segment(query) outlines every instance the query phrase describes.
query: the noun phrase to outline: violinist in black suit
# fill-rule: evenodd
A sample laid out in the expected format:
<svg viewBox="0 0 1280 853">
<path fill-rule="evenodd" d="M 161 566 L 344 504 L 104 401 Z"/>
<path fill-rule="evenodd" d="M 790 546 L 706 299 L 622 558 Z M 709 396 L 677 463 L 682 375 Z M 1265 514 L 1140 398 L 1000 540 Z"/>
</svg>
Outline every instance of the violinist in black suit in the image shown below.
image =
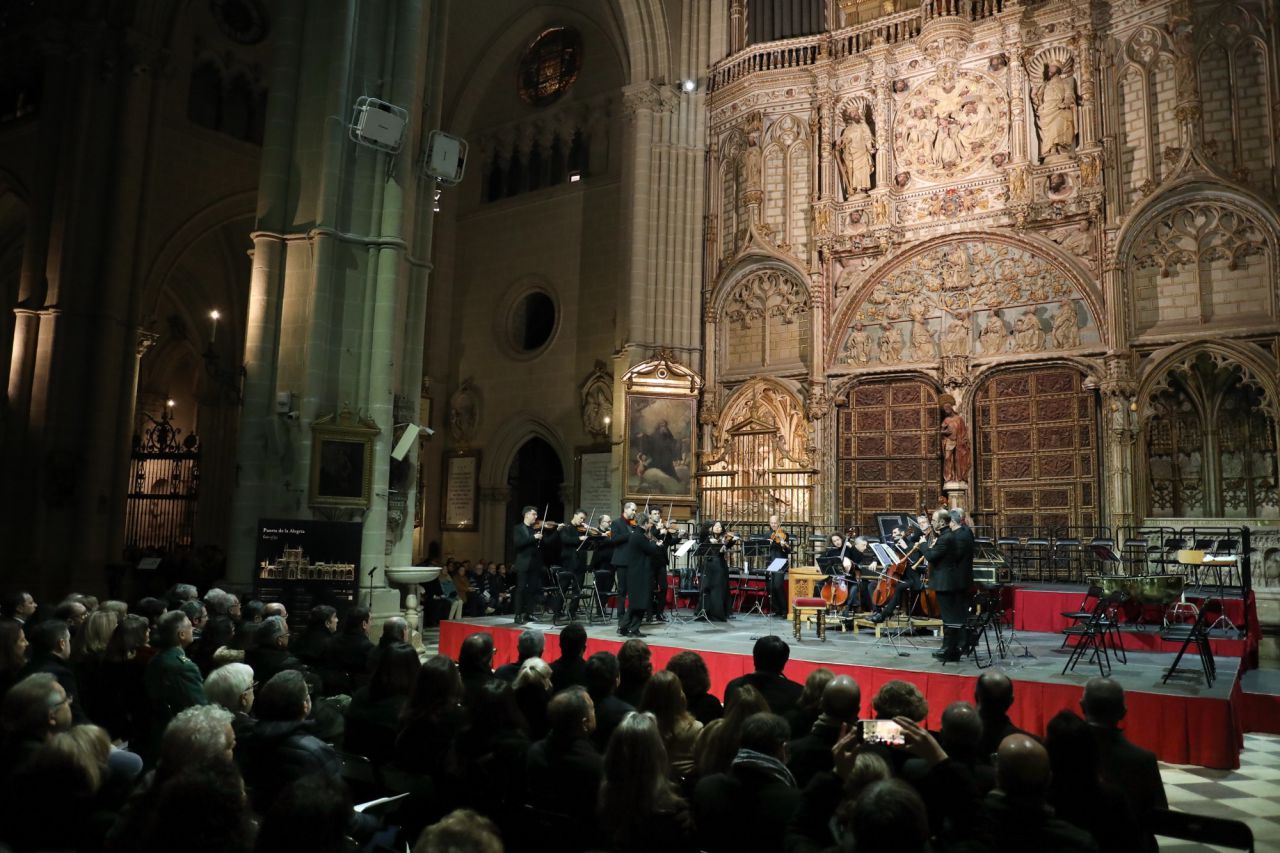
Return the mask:
<svg viewBox="0 0 1280 853">
<path fill-rule="evenodd" d="M 619 544 L 614 556 L 614 565 L 619 568 L 620 586 L 623 575 L 627 592 L 627 610 L 619 629 L 621 635 L 631 637 L 644 637 L 639 629 L 651 601 L 653 584 L 651 562 L 658 550 L 658 545 L 648 536 L 648 529 L 652 523 L 647 517 L 638 521 L 634 518 L 627 520 L 628 530 L 625 543 Z M 619 610 L 623 607 L 619 597 Z M 630 504 L 633 513 L 635 504 Z"/>
<path fill-rule="evenodd" d="M 512 535 L 515 552 L 514 568 L 517 580 L 514 598 L 515 624 L 522 624 L 532 620 L 531 613 L 541 589 L 543 566 L 541 550 L 543 534 L 535 506 L 525 506 L 522 521 L 514 526 Z"/>
<path fill-rule="evenodd" d="M 586 523 L 586 513 L 579 509 L 574 514 L 569 523 L 561 526 L 557 532 L 560 549 L 560 576 L 571 575 L 576 583 L 571 589 L 566 583 L 557 580 L 562 589 L 568 589 L 567 594 L 572 596 L 569 605 L 569 614 L 571 621 L 576 615 L 578 604 L 577 595 L 573 594 L 573 590 L 581 590 L 585 575 L 586 567 L 584 558 L 588 553 L 582 549 L 588 538 L 588 531 Z"/>
<path fill-rule="evenodd" d="M 611 548 L 609 552 L 616 585 L 615 608 L 619 619 L 620 629 L 626 624 L 629 611 L 627 603 L 629 576 L 627 572 L 629 555 L 628 547 L 631 533 L 636 525 L 637 505 L 633 502 L 626 502 L 623 507 L 623 513 L 619 518 L 613 521 L 610 530 Z"/>
<path fill-rule="evenodd" d="M 934 544 L 921 550 L 930 565 L 930 587 L 936 592 L 944 626 L 944 637 L 942 649 L 934 654 L 936 658 L 946 661 L 958 661 L 967 639 L 963 626 L 968 614 L 975 538 L 969 528 L 963 523 L 964 511 L 956 509 L 950 511 L 940 510 L 934 515 L 933 526 L 941 532 Z"/>
<path fill-rule="evenodd" d="M 775 572 L 770 573 L 768 580 L 771 602 L 771 615 L 783 618 L 787 618 L 789 605 L 787 590 L 788 567 L 792 549 L 788 534 L 781 526 L 779 516 L 773 515 L 769 517 L 770 537 L 769 566 L 779 559 L 789 561 L 782 568 Z"/>
<path fill-rule="evenodd" d="M 646 620 L 666 621 L 665 608 L 669 585 L 669 550 L 678 540 L 673 528 L 668 527 L 661 517 L 661 510 L 657 508 L 649 509 L 650 537 L 659 549 L 650 561 L 654 582 L 653 607 Z"/>
</svg>

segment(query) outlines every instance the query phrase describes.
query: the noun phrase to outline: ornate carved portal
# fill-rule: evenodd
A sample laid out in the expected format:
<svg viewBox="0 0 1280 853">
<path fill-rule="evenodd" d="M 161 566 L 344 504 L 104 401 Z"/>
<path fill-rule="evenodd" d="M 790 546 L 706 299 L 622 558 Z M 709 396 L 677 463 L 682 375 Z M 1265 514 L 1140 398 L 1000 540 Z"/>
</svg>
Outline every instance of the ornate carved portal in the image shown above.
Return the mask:
<svg viewBox="0 0 1280 853">
<path fill-rule="evenodd" d="M 1280 517 L 1277 465 L 1276 426 L 1263 390 L 1239 366 L 1202 354 L 1170 370 L 1152 394 L 1144 415 L 1149 418 L 1145 432 L 1148 458 L 1147 515 L 1159 517 L 1202 517 L 1271 518 Z"/>
<path fill-rule="evenodd" d="M 975 511 L 981 522 L 995 524 L 1002 534 L 1047 535 L 1067 527 L 1090 533 L 1100 521 L 1096 406 L 1093 393 L 1083 388 L 1081 372 L 1069 367 L 1041 367 L 1001 371 L 981 383 L 975 396 L 977 455 L 977 495 Z"/>
<path fill-rule="evenodd" d="M 924 381 L 900 379 L 859 384 L 850 391 L 848 402 L 838 407 L 838 446 L 837 457 L 840 528 L 856 527 L 865 532 L 877 531 L 876 514 L 899 511 L 915 514 L 938 505 L 942 483 L 938 391 Z"/>
</svg>

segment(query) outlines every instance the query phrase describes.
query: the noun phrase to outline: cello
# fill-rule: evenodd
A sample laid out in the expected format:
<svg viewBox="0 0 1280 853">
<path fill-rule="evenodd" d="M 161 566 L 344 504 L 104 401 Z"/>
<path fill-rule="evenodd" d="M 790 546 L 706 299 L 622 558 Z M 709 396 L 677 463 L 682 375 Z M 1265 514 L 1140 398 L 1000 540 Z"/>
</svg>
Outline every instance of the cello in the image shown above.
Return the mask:
<svg viewBox="0 0 1280 853">
<path fill-rule="evenodd" d="M 937 592 L 928 587 L 928 566 L 925 556 L 921 555 L 911 568 L 919 572 L 923 584 L 917 597 L 917 605 L 922 615 L 927 618 L 940 618 L 941 613 L 937 597 Z M 923 540 L 924 530 L 922 536 L 913 547 L 913 551 Z M 931 547 L 937 539 L 936 534 L 930 542 Z"/>
<path fill-rule="evenodd" d="M 823 586 L 821 596 L 827 603 L 829 607 L 842 607 L 848 599 L 849 593 L 848 583 L 842 572 L 840 575 L 832 574 L 829 582 Z M 846 558 L 845 553 L 848 547 L 848 539 L 841 535 L 842 545 L 839 556 L 841 560 L 841 568 Z"/>
</svg>

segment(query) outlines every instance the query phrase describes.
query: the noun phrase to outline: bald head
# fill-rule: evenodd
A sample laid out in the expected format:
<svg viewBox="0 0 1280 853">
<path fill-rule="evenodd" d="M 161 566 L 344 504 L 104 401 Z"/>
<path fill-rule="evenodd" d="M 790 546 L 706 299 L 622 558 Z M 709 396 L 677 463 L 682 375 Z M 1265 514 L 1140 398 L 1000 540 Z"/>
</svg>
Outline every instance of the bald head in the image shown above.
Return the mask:
<svg viewBox="0 0 1280 853">
<path fill-rule="evenodd" d="M 975 699 L 979 713 L 985 717 L 997 717 L 1007 712 L 1013 703 L 1013 684 L 1007 675 L 1001 672 L 989 671 L 979 676 L 975 690 Z"/>
<path fill-rule="evenodd" d="M 1007 795 L 1021 798 L 1040 797 L 1046 792 L 1050 777 L 1050 766 L 1048 754 L 1042 745 L 1025 733 L 1006 736 L 1001 742 L 997 754 L 997 785 Z"/>
<path fill-rule="evenodd" d="M 1113 726 L 1125 717 L 1126 711 L 1123 689 L 1118 683 L 1109 678 L 1093 677 L 1086 683 L 1081 701 L 1081 706 L 1087 721 L 1095 724 Z"/>
<path fill-rule="evenodd" d="M 857 683 L 851 676 L 837 676 L 824 688 L 821 698 L 822 713 L 836 720 L 852 722 L 858 718 L 861 704 L 861 693 Z"/>
<path fill-rule="evenodd" d="M 941 718 L 941 744 L 948 754 L 975 749 L 982 737 L 983 729 L 981 720 L 975 707 L 967 702 L 955 702 L 945 709 Z"/>
</svg>

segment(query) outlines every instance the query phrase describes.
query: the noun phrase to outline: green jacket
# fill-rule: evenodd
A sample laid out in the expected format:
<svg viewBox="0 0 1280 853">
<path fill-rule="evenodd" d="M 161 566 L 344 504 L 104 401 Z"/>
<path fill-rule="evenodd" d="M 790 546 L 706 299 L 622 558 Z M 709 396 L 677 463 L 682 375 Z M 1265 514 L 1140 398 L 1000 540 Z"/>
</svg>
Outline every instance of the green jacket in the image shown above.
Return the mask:
<svg viewBox="0 0 1280 853">
<path fill-rule="evenodd" d="M 179 712 L 191 706 L 208 704 L 203 687 L 203 681 L 197 665 L 187 657 L 181 647 L 174 647 L 158 652 L 147 665 L 144 676 L 145 689 L 155 722 L 160 730 Z"/>
</svg>

